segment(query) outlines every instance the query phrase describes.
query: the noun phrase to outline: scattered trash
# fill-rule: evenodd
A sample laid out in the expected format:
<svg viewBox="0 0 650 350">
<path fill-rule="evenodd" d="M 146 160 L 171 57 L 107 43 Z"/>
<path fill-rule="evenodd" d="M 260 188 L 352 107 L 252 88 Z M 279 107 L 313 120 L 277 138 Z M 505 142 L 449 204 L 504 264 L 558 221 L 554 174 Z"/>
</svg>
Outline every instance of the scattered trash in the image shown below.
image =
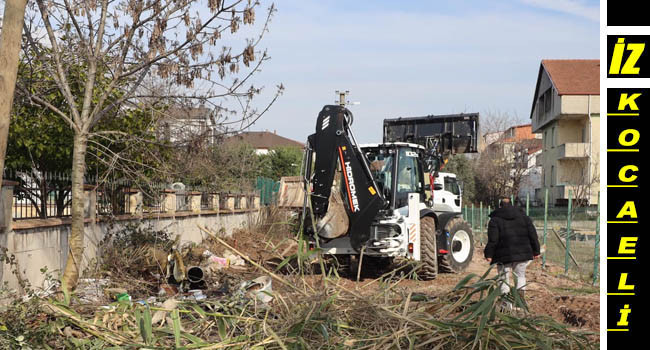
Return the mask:
<svg viewBox="0 0 650 350">
<path fill-rule="evenodd" d="M 122 288 L 105 288 L 104 291 L 105 296 L 111 300 L 117 300 L 118 295 L 123 294 L 127 294 L 128 292 L 126 289 Z"/>
<path fill-rule="evenodd" d="M 130 303 L 131 301 L 131 296 L 127 293 L 121 293 L 116 295 L 116 300 L 121 303 Z"/>
<path fill-rule="evenodd" d="M 250 281 L 245 281 L 240 284 L 240 290 L 244 292 L 246 296 L 251 298 L 256 299 L 266 304 L 273 300 L 272 291 L 272 281 L 271 277 L 267 276 L 262 276 Z"/>
<path fill-rule="evenodd" d="M 191 298 L 197 301 L 203 300 L 206 299 L 206 296 L 204 295 L 202 290 L 198 290 L 190 290 L 189 293 L 191 293 Z"/>
<path fill-rule="evenodd" d="M 81 303 L 92 304 L 104 302 L 105 296 L 103 292 L 110 283 L 108 279 L 86 278 L 79 280 L 79 283 L 75 292 Z"/>
<path fill-rule="evenodd" d="M 179 292 L 178 287 L 174 285 L 168 284 L 160 284 L 160 289 L 158 293 L 159 296 L 174 296 L 178 294 Z"/>
<path fill-rule="evenodd" d="M 240 256 L 233 253 L 229 250 L 225 250 L 223 256 L 228 260 L 230 265 L 233 266 L 245 266 L 245 260 L 241 257 Z"/>
<path fill-rule="evenodd" d="M 178 250 L 173 250 L 171 254 L 168 255 L 167 259 L 168 261 L 166 278 L 170 284 L 180 284 L 186 280 L 186 271 L 184 263 L 181 255 Z"/>
<path fill-rule="evenodd" d="M 189 289 L 206 289 L 206 284 L 204 280 L 204 272 L 199 266 L 193 266 L 187 269 L 187 278 L 189 282 Z"/>
</svg>

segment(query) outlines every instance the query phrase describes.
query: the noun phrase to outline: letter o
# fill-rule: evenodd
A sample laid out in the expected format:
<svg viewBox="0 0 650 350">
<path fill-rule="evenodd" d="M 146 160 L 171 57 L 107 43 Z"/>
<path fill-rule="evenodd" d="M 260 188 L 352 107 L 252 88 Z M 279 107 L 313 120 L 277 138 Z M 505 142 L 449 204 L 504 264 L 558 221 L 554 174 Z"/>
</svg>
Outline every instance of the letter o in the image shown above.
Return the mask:
<svg viewBox="0 0 650 350">
<path fill-rule="evenodd" d="M 638 130 L 632 129 L 627 129 L 623 131 L 619 134 L 618 142 L 619 141 L 620 146 L 632 146 L 639 142 L 640 136 L 640 134 Z M 628 134 L 632 135 L 632 139 L 628 141 L 627 138 L 626 140 Z"/>
</svg>

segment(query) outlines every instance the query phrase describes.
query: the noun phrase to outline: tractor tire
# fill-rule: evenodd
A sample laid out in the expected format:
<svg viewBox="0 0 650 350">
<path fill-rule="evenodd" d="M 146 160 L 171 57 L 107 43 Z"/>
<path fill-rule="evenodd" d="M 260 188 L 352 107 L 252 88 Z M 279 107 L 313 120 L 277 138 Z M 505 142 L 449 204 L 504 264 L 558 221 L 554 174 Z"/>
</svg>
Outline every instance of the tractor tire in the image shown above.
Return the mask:
<svg viewBox="0 0 650 350">
<path fill-rule="evenodd" d="M 473 257 L 474 245 L 472 230 L 469 224 L 460 217 L 457 217 L 450 220 L 447 224 L 444 232 L 449 232 L 449 245 L 448 252 L 440 255 L 438 262 L 440 271 L 448 273 L 459 273 L 465 270 L 470 263 Z"/>
<path fill-rule="evenodd" d="M 428 216 L 426 216 L 421 219 L 421 231 L 420 235 L 421 241 L 421 246 L 420 248 L 422 265 L 417 273 L 419 277 L 424 280 L 432 280 L 437 277 L 438 267 L 436 233 L 436 224 L 433 218 Z"/>
</svg>

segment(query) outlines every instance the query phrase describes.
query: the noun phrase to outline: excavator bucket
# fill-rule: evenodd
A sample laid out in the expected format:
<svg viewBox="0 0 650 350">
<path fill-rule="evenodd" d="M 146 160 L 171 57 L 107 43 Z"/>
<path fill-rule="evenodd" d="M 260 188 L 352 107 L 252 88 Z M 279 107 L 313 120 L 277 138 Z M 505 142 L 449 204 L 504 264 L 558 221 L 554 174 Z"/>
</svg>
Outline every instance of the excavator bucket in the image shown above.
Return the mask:
<svg viewBox="0 0 650 350">
<path fill-rule="evenodd" d="M 440 154 L 470 153 L 474 153 L 478 152 L 478 129 L 479 113 L 471 113 L 467 114 L 441 115 L 432 115 L 421 117 L 386 119 L 384 121 L 384 135 L 383 139 L 384 143 L 395 142 L 404 142 L 420 144 L 428 149 L 437 147 Z"/>
</svg>

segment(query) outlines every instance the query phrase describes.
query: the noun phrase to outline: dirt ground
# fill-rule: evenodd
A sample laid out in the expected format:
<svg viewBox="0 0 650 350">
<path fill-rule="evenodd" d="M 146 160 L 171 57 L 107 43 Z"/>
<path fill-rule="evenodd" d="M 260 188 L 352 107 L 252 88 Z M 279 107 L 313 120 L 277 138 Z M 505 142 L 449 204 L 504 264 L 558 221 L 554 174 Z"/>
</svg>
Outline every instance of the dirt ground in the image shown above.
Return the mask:
<svg viewBox="0 0 650 350">
<path fill-rule="evenodd" d="M 564 276 L 562 268 L 547 263 L 547 267 L 543 270 L 541 259 L 537 259 L 530 264 L 527 269 L 527 285 L 526 298 L 531 313 L 539 315 L 548 315 L 572 328 L 599 333 L 600 321 L 600 304 L 598 288 L 580 281 L 572 280 Z M 275 266 L 269 261 L 281 262 L 279 256 L 287 256 L 295 252 L 295 242 L 279 233 L 272 235 L 247 232 L 241 234 L 235 234 L 236 239 L 232 239 L 228 242 L 234 247 L 254 260 L 269 268 Z M 470 273 L 481 275 L 489 268 L 489 264 L 483 259 L 482 248 L 477 247 L 474 253 L 472 261 L 464 273 L 454 274 L 441 273 L 434 281 L 422 281 L 411 279 L 404 279 L 395 287 L 428 295 L 438 295 L 450 290 L 462 279 Z M 368 287 L 368 282 L 381 274 L 375 272 L 357 283 L 356 276 L 342 277 L 341 283 L 352 289 L 364 289 L 363 293 L 371 293 L 373 287 Z M 496 269 L 492 269 L 491 276 L 496 276 Z M 319 280 L 320 276 L 313 276 L 314 280 Z"/>
<path fill-rule="evenodd" d="M 577 281 L 573 281 L 563 276 L 561 267 L 549 265 L 543 271 L 541 259 L 532 262 L 527 269 L 527 283 L 526 300 L 532 313 L 550 316 L 574 328 L 599 332 L 600 322 L 600 301 L 598 288 Z M 481 249 L 477 248 L 472 261 L 465 272 L 458 274 L 439 274 L 435 281 L 415 281 L 411 280 L 403 281 L 404 287 L 408 287 L 414 292 L 433 294 L 444 292 L 452 288 L 464 277 L 470 273 L 481 275 L 489 268 L 489 264 L 483 258 Z M 490 276 L 496 276 L 496 269 L 492 269 Z"/>
</svg>

